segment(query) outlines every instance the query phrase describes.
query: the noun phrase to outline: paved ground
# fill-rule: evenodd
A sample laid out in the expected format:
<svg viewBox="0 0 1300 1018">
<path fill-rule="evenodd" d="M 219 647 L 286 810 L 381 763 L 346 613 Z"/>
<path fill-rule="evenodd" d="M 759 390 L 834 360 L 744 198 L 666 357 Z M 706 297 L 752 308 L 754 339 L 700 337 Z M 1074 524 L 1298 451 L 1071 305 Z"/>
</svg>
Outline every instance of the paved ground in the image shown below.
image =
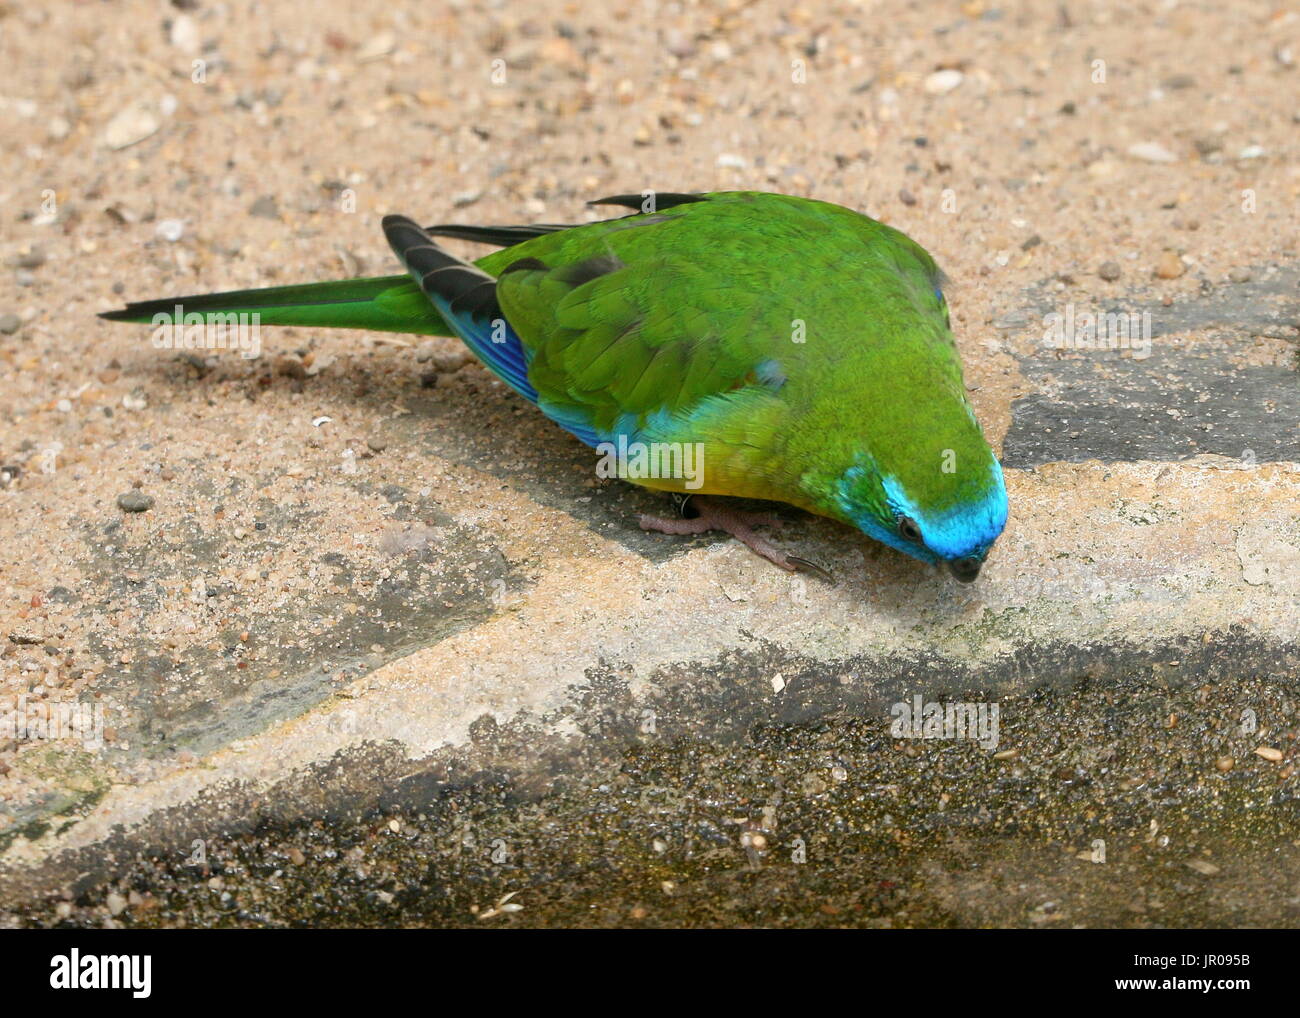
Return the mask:
<svg viewBox="0 0 1300 1018">
<path fill-rule="evenodd" d="M 566 3 L 407 5 L 323 1 L 305 18 L 287 5 L 114 3 L 0 7 L 0 722 L 0 924 L 1294 925 L 1300 917 L 1296 755 L 1300 694 L 1300 283 L 1296 90 L 1300 16 L 1270 5 L 1029 3 L 646 4 L 624 17 Z M 785 545 L 835 571 L 837 586 L 779 573 L 731 542 L 643 534 L 635 516 L 664 508 L 659 496 L 595 478 L 590 452 L 549 425 L 446 341 L 266 328 L 260 358 L 156 351 L 148 332 L 93 318 L 122 299 L 394 271 L 377 223 L 387 211 L 464 222 L 582 221 L 587 198 L 642 189 L 758 188 L 810 195 L 860 208 L 911 233 L 942 263 L 973 401 L 1006 465 L 1013 519 L 979 582 L 966 588 L 826 521 L 788 512 Z M 998 708 L 997 740 L 903 738 L 890 711 L 917 698 Z M 104 739 L 35 739 L 15 722 L 70 706 Z M 1137 330 L 1114 350 L 1088 343 L 1087 316 L 1123 315 Z M 121 495 L 153 500 L 142 513 L 121 509 Z"/>
</svg>

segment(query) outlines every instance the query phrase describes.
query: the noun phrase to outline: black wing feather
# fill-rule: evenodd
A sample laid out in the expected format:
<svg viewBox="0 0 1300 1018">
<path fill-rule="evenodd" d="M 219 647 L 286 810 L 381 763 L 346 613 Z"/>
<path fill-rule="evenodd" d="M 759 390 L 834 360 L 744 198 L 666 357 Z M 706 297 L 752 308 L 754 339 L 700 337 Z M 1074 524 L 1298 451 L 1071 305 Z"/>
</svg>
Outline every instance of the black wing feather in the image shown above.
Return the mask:
<svg viewBox="0 0 1300 1018">
<path fill-rule="evenodd" d="M 428 232 L 412 220 L 404 216 L 388 215 L 382 221 L 382 227 L 390 245 L 408 271 L 418 278 L 420 287 L 426 295 L 446 301 L 455 312 L 466 311 L 474 317 L 489 320 L 502 317 L 496 294 L 496 279 L 472 264 L 459 259 L 436 244 Z"/>
<path fill-rule="evenodd" d="M 476 226 L 460 224 L 439 224 L 424 228 L 427 234 L 478 243 L 491 244 L 500 247 L 508 247 L 536 237 L 572 228 L 571 225 L 557 224 L 540 224 L 520 226 Z"/>
<path fill-rule="evenodd" d="M 705 195 L 697 193 L 651 192 L 650 195 L 636 194 L 627 194 L 606 197 L 588 202 L 587 205 L 617 205 L 627 207 L 639 212 L 648 197 L 652 198 L 655 210 L 664 210 L 680 205 L 709 200 Z"/>
</svg>

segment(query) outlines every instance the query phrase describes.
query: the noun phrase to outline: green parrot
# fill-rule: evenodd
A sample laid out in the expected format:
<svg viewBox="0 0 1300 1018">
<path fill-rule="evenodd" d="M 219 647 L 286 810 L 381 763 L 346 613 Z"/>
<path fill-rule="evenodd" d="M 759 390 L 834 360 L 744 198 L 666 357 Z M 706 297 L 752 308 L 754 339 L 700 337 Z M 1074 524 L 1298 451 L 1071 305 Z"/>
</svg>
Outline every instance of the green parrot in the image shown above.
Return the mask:
<svg viewBox="0 0 1300 1018">
<path fill-rule="evenodd" d="M 968 402 L 938 268 L 929 254 L 904 234 L 852 210 L 815 200 L 760 192 L 642 193 L 593 201 L 630 208 L 634 214 L 586 224 L 491 227 L 444 225 L 423 228 L 405 216 L 385 216 L 382 229 L 408 274 L 230 292 L 135 303 L 100 316 L 115 321 L 159 324 L 178 312 L 212 323 L 249 313 L 261 324 L 348 328 L 459 337 L 492 372 L 554 422 L 608 457 L 618 477 L 683 496 L 692 518 L 641 517 L 642 528 L 676 534 L 724 529 L 785 570 L 815 566 L 781 551 L 752 528 L 780 521 L 701 496 L 736 496 L 787 503 L 842 522 L 922 562 L 945 565 L 960 582 L 975 580 L 1008 515 L 1002 471 Z M 470 264 L 439 248 L 434 236 L 494 244 L 501 249 Z"/>
</svg>

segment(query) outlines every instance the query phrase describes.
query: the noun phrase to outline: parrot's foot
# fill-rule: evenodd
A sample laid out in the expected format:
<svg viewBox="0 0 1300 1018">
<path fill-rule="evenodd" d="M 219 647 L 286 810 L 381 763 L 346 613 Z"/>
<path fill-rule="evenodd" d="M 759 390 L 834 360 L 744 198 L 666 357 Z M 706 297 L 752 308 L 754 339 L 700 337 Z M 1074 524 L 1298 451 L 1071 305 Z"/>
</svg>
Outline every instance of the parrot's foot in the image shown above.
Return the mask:
<svg viewBox="0 0 1300 1018">
<path fill-rule="evenodd" d="M 740 541 L 756 553 L 786 571 L 793 572 L 802 569 L 815 573 L 828 582 L 834 583 L 833 577 L 825 570 L 815 564 L 799 557 L 788 555 L 756 533 L 753 528 L 757 526 L 780 528 L 784 522 L 773 513 L 756 513 L 733 509 L 713 499 L 688 496 L 675 496 L 679 511 L 685 512 L 688 506 L 697 513 L 693 518 L 665 518 L 646 514 L 640 517 L 640 527 L 645 530 L 677 535 L 691 535 L 714 531 L 726 532 Z"/>
</svg>

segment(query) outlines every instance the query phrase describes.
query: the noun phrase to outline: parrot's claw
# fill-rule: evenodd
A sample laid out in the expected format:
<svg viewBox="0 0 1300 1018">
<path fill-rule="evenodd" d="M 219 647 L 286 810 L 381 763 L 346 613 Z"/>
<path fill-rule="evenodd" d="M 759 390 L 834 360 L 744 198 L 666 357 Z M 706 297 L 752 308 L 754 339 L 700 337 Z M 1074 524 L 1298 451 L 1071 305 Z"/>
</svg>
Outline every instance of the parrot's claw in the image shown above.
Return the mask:
<svg viewBox="0 0 1300 1018">
<path fill-rule="evenodd" d="M 804 559 L 788 555 L 753 531 L 756 526 L 782 527 L 783 521 L 773 513 L 754 513 L 733 509 L 711 499 L 677 495 L 673 497 L 679 512 L 684 513 L 689 505 L 698 513 L 692 518 L 679 518 L 671 519 L 649 515 L 640 516 L 640 527 L 645 530 L 678 535 L 698 534 L 716 530 L 728 533 L 743 543 L 753 551 L 788 572 L 805 569 L 833 584 L 834 578 L 822 568 Z"/>
<path fill-rule="evenodd" d="M 829 585 L 833 586 L 837 585 L 834 575 L 829 571 L 809 560 L 794 556 L 787 556 L 788 561 L 794 564 L 799 570 L 813 573 Z"/>
</svg>

